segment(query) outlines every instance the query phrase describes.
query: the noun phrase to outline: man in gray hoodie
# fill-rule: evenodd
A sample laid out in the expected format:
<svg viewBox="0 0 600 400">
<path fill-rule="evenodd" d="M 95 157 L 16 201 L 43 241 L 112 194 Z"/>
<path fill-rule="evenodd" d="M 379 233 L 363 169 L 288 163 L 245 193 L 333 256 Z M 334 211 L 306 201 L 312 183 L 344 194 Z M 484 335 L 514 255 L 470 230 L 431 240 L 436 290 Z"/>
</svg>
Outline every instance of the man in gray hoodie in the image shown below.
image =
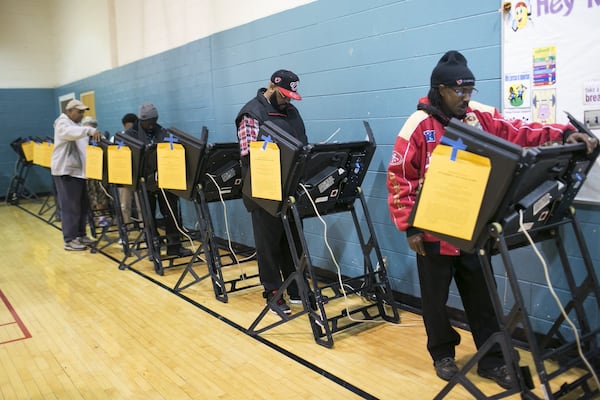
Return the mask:
<svg viewBox="0 0 600 400">
<path fill-rule="evenodd" d="M 61 219 L 65 250 L 83 251 L 95 241 L 86 236 L 86 221 L 89 209 L 89 203 L 86 190 L 85 163 L 86 147 L 90 138 L 99 142 L 102 138 L 102 133 L 94 127 L 80 125 L 84 112 L 90 108 L 74 98 L 67 104 L 65 110 L 54 122 L 54 148 L 51 161 L 51 173 L 56 186 L 58 201 L 61 207 Z"/>
</svg>

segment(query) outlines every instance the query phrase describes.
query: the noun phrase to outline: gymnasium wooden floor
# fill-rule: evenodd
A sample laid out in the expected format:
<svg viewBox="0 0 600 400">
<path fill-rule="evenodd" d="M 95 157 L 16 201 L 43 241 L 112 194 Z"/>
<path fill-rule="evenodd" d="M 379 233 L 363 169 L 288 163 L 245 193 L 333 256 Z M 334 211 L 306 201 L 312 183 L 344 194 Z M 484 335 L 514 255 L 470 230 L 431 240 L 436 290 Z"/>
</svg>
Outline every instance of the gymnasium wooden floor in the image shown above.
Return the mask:
<svg viewBox="0 0 600 400">
<path fill-rule="evenodd" d="M 264 306 L 260 286 L 229 293 L 229 303 L 217 302 L 208 278 L 178 293 L 172 289 L 183 271 L 183 267 L 167 269 L 164 276 L 157 275 L 147 258 L 122 271 L 115 260 L 123 256 L 117 243 L 104 253 L 64 251 L 61 231 L 38 215 L 39 203 L 24 201 L 18 206 L 0 204 L 0 243 L 2 262 L 0 277 L 0 397 L 4 399 L 372 399 L 432 399 L 446 384 L 436 376 L 425 348 L 425 333 L 419 316 L 402 310 L 400 325 L 378 322 L 365 323 L 334 335 L 334 347 L 329 349 L 315 343 L 307 317 L 303 316 L 256 336 L 249 335 L 247 330 Z M 464 365 L 475 352 L 470 333 L 462 331 L 463 343 L 458 349 L 457 362 Z M 501 391 L 494 383 L 469 373 L 469 377 L 488 396 Z M 472 397 L 459 385 L 446 398 L 467 399 Z M 245 273 L 252 274 L 257 270 L 255 265 L 246 262 Z M 527 353 L 522 352 L 522 359 L 527 360 Z"/>
</svg>

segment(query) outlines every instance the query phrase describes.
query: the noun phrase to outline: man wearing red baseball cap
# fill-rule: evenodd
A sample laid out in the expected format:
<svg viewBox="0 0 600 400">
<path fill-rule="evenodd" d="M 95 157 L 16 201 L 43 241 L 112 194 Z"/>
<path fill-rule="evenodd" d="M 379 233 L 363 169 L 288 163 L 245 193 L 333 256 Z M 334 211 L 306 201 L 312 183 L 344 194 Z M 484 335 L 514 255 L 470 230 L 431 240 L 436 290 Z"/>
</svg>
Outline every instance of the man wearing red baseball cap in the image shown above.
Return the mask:
<svg viewBox="0 0 600 400">
<path fill-rule="evenodd" d="M 271 121 L 304 144 L 308 143 L 302 118 L 295 106 L 290 101 L 303 99 L 298 92 L 299 77 L 290 70 L 277 70 L 272 74 L 268 87 L 259 89 L 255 98 L 249 101 L 239 112 L 235 121 L 238 132 L 243 175 L 247 174 L 249 167 L 249 153 L 250 143 L 257 140 L 261 124 L 267 121 Z M 247 209 L 251 212 L 260 280 L 264 288 L 263 295 L 273 311 L 290 315 L 291 311 L 283 297 L 271 300 L 286 278 L 292 274 L 295 269 L 281 219 L 273 216 L 254 202 L 251 197 L 244 196 L 244 203 Z M 297 285 L 293 281 L 288 288 L 287 292 L 292 303 L 301 303 Z"/>
</svg>

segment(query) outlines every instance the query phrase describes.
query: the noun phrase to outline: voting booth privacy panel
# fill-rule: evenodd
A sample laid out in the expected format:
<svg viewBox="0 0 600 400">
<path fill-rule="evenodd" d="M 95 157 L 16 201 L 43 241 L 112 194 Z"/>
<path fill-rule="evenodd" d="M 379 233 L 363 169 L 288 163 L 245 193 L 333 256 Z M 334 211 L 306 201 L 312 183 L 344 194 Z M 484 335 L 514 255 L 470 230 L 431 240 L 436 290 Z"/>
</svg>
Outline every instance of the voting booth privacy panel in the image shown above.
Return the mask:
<svg viewBox="0 0 600 400">
<path fill-rule="evenodd" d="M 339 143 L 323 143 L 304 145 L 289 134 L 271 122 L 266 122 L 261 128 L 258 137 L 258 141 L 252 144 L 250 152 L 250 165 L 251 173 L 247 174 L 244 181 L 243 192 L 258 205 L 273 215 L 278 215 L 288 196 L 293 196 L 299 213 L 302 217 L 328 213 L 353 203 L 359 187 L 364 179 L 376 147 L 373 135 L 369 125 L 365 123 L 367 138 L 363 141 Z"/>
<path fill-rule="evenodd" d="M 507 234 L 516 233 L 520 230 L 517 217 L 520 210 L 525 210 L 525 222 L 528 228 L 535 228 L 552 222 L 563 217 L 591 171 L 598 156 L 599 148 L 591 155 L 587 154 L 583 143 L 525 149 L 453 118 L 446 128 L 443 138 L 432 154 L 429 168 L 409 220 L 413 226 L 426 230 L 468 252 L 473 252 L 489 239 L 489 224 L 500 223 Z"/>
<path fill-rule="evenodd" d="M 385 265 L 376 237 L 363 194 L 360 188 L 375 150 L 375 142 L 369 123 L 364 121 L 367 137 L 364 141 L 341 143 L 324 143 L 303 145 L 288 133 L 271 122 L 267 122 L 262 125 L 256 142 L 251 143 L 249 172 L 244 179 L 243 192 L 256 206 L 281 219 L 295 270 L 284 282 L 248 329 L 253 336 L 303 315 L 308 315 L 315 342 L 326 347 L 333 346 L 333 334 L 364 322 L 380 317 L 389 322 L 397 323 L 400 319 L 398 311 L 387 276 Z M 363 255 L 363 275 L 345 277 L 326 283 L 317 276 L 311 258 L 302 223 L 302 219 L 346 211 L 351 215 Z M 278 310 L 279 320 L 272 322 L 264 317 L 273 311 L 273 304 L 295 281 L 304 309 L 289 316 Z M 337 299 L 343 299 L 348 295 L 359 295 L 367 299 L 357 308 L 345 309 L 337 315 L 329 316 L 324 306 Z M 355 206 L 360 206 L 362 220 Z M 359 320 L 351 319 L 353 315 L 360 316 Z"/>
<path fill-rule="evenodd" d="M 600 74 L 597 51 L 600 34 L 600 2 L 595 0 L 571 1 L 526 1 L 504 2 L 502 54 L 503 99 L 502 106 L 503 115 L 508 118 L 521 119 L 525 122 L 566 123 L 568 118 L 563 111 L 568 111 L 588 126 L 596 136 L 600 136 Z M 575 200 L 600 205 L 600 160 L 596 160 L 596 164 Z"/>
<path fill-rule="evenodd" d="M 208 128 L 203 127 L 199 139 L 174 127 L 168 129 L 170 134 L 172 143 L 174 141 L 182 145 L 184 150 L 184 155 L 185 183 L 184 188 L 176 189 L 169 189 L 169 191 L 180 197 L 184 198 L 188 200 L 192 200 L 195 192 L 195 187 L 200 177 L 200 165 L 204 155 L 208 138 Z M 167 169 L 166 173 L 181 174 L 182 165 L 175 162 L 166 165 Z M 159 164 L 159 183 L 161 171 Z M 173 171 L 168 171 L 169 167 L 173 167 Z M 176 166 L 179 166 L 179 170 L 177 170 Z"/>
</svg>

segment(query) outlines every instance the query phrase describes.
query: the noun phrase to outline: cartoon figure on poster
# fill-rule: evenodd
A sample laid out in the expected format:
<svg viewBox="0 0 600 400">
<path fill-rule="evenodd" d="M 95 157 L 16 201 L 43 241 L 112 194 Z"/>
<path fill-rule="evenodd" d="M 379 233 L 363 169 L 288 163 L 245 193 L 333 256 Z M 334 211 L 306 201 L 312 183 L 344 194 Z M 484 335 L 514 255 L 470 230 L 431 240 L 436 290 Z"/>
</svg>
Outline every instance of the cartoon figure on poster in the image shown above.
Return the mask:
<svg viewBox="0 0 600 400">
<path fill-rule="evenodd" d="M 555 89 L 547 89 L 545 90 L 536 90 L 533 95 L 532 101 L 534 112 L 534 121 L 542 123 L 555 123 L 556 117 L 556 96 Z"/>
<path fill-rule="evenodd" d="M 520 73 L 512 73 L 506 74 L 504 78 L 505 96 L 505 108 L 521 108 L 530 106 L 530 94 L 528 90 L 530 83 L 531 74 L 527 72 L 522 72 Z"/>
<path fill-rule="evenodd" d="M 509 87 L 509 92 L 508 99 L 511 106 L 516 107 L 523 105 L 525 99 L 527 87 L 522 83 L 517 85 Z"/>
<path fill-rule="evenodd" d="M 514 4 L 510 2 L 505 2 L 503 7 L 505 12 L 506 16 L 507 23 L 514 32 L 521 30 L 526 27 L 527 23 L 531 18 L 531 10 L 530 1 L 519 1 Z"/>
</svg>

